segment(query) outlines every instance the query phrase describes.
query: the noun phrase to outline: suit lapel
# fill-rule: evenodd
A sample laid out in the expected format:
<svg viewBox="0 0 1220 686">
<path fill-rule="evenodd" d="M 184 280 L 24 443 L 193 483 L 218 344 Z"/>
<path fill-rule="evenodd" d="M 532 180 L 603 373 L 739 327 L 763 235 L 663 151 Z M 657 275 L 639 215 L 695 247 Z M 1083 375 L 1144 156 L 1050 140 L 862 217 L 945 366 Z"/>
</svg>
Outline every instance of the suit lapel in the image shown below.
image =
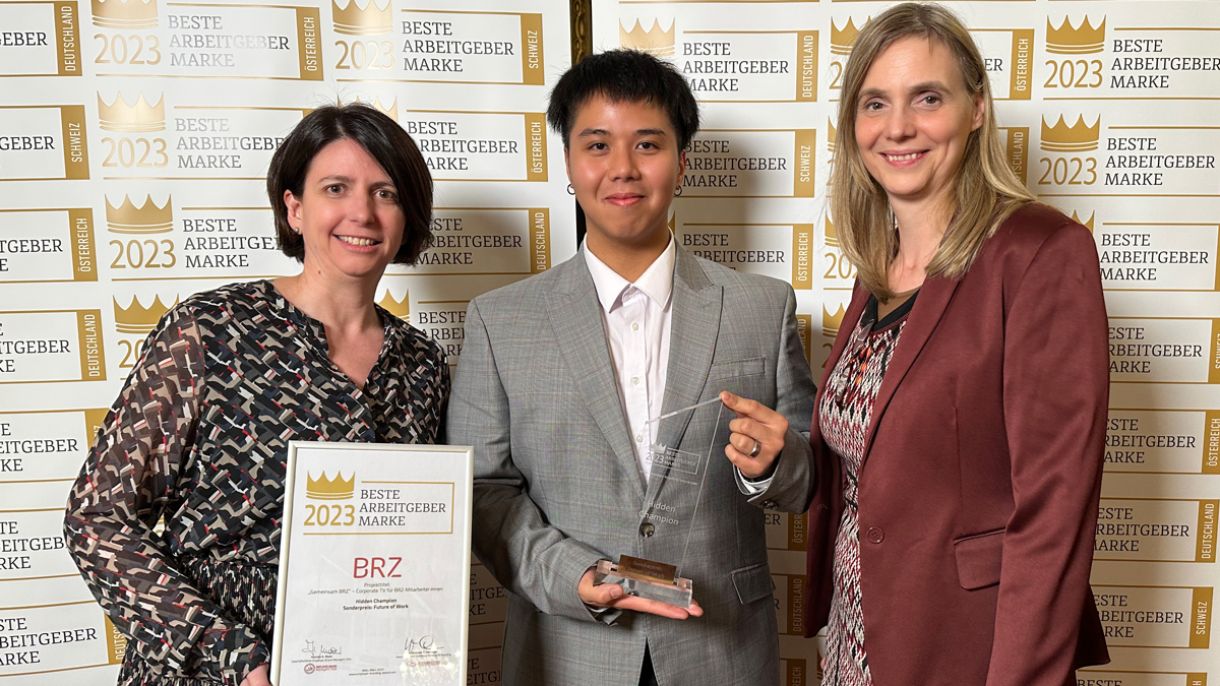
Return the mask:
<svg viewBox="0 0 1220 686">
<path fill-rule="evenodd" d="M 694 258 L 678 247 L 675 269 L 672 303 L 670 345 L 661 414 L 666 414 L 699 402 L 707 381 L 719 333 L 722 308 L 722 288 L 711 283 Z M 654 443 L 670 447 L 678 447 L 694 412 L 687 412 L 662 420 L 654 438 Z M 655 490 L 662 479 L 654 477 L 650 482 L 648 503 L 656 495 Z M 653 473 L 662 478 L 663 474 Z"/>
<path fill-rule="evenodd" d="M 560 351 L 572 374 L 581 396 L 624 472 L 631 475 L 630 481 L 637 496 L 642 498 L 644 485 L 630 440 L 630 432 L 622 407 L 594 284 L 585 264 L 583 253 L 579 254 L 556 269 L 560 270 L 558 287 L 547 297 L 548 311 Z"/>
<path fill-rule="evenodd" d="M 868 458 L 878 424 L 897 388 L 928 341 L 946 310 L 959 281 L 937 277 L 929 277 L 921 287 L 915 303 L 902 330 L 893 356 L 890 361 L 873 407 L 864 447 L 864 462 Z"/>
</svg>

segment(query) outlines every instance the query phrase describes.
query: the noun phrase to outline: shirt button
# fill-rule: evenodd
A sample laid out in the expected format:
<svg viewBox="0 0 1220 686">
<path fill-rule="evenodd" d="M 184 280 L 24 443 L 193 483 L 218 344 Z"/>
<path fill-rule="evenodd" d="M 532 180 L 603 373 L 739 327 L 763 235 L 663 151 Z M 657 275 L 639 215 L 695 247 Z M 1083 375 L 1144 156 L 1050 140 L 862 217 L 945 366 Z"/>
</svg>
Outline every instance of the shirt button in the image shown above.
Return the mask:
<svg viewBox="0 0 1220 686">
<path fill-rule="evenodd" d="M 884 531 L 878 527 L 869 527 L 866 532 L 866 538 L 870 543 L 879 544 L 884 540 L 885 536 Z"/>
<path fill-rule="evenodd" d="M 638 331 L 639 329 L 639 325 L 636 321 L 631 324 L 631 330 L 634 331 Z"/>
<path fill-rule="evenodd" d="M 636 376 L 631 378 L 631 382 L 634 386 L 639 384 L 639 378 L 640 377 Z"/>
<path fill-rule="evenodd" d="M 655 532 L 655 526 L 650 522 L 643 522 L 639 528 L 640 535 L 644 537 L 652 537 Z"/>
<path fill-rule="evenodd" d="M 634 436 L 636 443 L 642 443 L 643 438 L 641 433 Z"/>
</svg>

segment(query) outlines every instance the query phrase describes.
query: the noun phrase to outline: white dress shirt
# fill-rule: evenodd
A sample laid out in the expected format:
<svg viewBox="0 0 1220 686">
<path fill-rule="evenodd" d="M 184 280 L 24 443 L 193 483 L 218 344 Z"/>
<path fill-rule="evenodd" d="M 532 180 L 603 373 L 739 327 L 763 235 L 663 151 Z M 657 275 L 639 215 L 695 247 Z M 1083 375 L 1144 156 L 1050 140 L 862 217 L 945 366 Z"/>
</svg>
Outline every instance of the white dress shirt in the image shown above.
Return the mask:
<svg viewBox="0 0 1220 686">
<path fill-rule="evenodd" d="M 658 424 L 652 421 L 661 414 L 666 379 L 672 316 L 672 294 L 676 252 L 673 235 L 666 248 L 634 283 L 629 282 L 604 263 L 586 247 L 583 252 L 597 292 L 624 410 L 632 436 L 632 445 L 643 480 L 647 482 L 651 475 L 653 438 Z M 772 477 L 755 480 L 746 479 L 738 469 L 733 470 L 740 490 L 747 495 L 761 493 L 769 487 Z"/>
<path fill-rule="evenodd" d="M 666 380 L 672 316 L 672 296 L 676 249 L 672 236 L 666 248 L 635 282 L 629 282 L 604 263 L 586 247 L 583 252 L 597 292 L 621 398 L 631 434 L 633 448 L 643 481 L 648 482 L 652 466 L 652 444 L 657 424 L 649 421 L 660 415 Z"/>
</svg>

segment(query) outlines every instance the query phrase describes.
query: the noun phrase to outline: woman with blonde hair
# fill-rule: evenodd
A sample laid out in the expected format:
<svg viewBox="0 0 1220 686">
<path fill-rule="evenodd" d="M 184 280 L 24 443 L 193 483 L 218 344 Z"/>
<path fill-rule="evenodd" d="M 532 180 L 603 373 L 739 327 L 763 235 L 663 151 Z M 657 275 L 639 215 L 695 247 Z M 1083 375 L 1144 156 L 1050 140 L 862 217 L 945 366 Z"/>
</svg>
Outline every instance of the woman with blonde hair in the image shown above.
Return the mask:
<svg viewBox="0 0 1220 686">
<path fill-rule="evenodd" d="M 828 626 L 824 685 L 906 684 L 1060 686 L 1074 683 L 1074 668 L 1109 659 L 1088 582 L 1101 478 L 1108 387 L 1107 324 L 1095 245 L 1088 230 L 1051 208 L 1038 204 L 1007 165 L 982 57 L 963 24 L 937 5 L 903 3 L 873 18 L 860 33 L 846 68 L 838 121 L 839 141 L 831 179 L 831 211 L 844 252 L 858 271 L 858 279 L 820 383 L 811 434 L 820 482 L 811 507 L 808 567 L 813 591 L 806 624 L 811 631 Z"/>
</svg>

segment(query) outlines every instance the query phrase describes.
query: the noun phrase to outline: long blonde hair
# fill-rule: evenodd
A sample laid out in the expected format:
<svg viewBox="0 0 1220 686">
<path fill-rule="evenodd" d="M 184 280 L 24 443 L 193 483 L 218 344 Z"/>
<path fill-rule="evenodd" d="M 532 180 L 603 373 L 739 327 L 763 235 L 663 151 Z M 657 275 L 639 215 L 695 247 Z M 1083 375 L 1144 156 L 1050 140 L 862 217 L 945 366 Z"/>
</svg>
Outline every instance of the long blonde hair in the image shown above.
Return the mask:
<svg viewBox="0 0 1220 686">
<path fill-rule="evenodd" d="M 845 68 L 838 116 L 836 152 L 830 179 L 830 209 L 843 252 L 856 267 L 862 284 L 879 299 L 891 298 L 886 271 L 899 246 L 886 193 L 866 169 L 854 134 L 862 84 L 875 59 L 887 48 L 900 39 L 915 36 L 938 41 L 950 50 L 958 65 L 970 97 L 984 99 L 984 123 L 969 135 L 953 188 L 955 207 L 942 241 L 926 270 L 928 276 L 958 277 L 968 270 L 985 240 L 992 235 L 1000 223 L 1019 206 L 1035 199 L 1008 165 L 995 119 L 992 96 L 982 56 L 963 23 L 952 13 L 939 5 L 908 2 L 894 6 L 871 20 L 860 32 Z"/>
</svg>

